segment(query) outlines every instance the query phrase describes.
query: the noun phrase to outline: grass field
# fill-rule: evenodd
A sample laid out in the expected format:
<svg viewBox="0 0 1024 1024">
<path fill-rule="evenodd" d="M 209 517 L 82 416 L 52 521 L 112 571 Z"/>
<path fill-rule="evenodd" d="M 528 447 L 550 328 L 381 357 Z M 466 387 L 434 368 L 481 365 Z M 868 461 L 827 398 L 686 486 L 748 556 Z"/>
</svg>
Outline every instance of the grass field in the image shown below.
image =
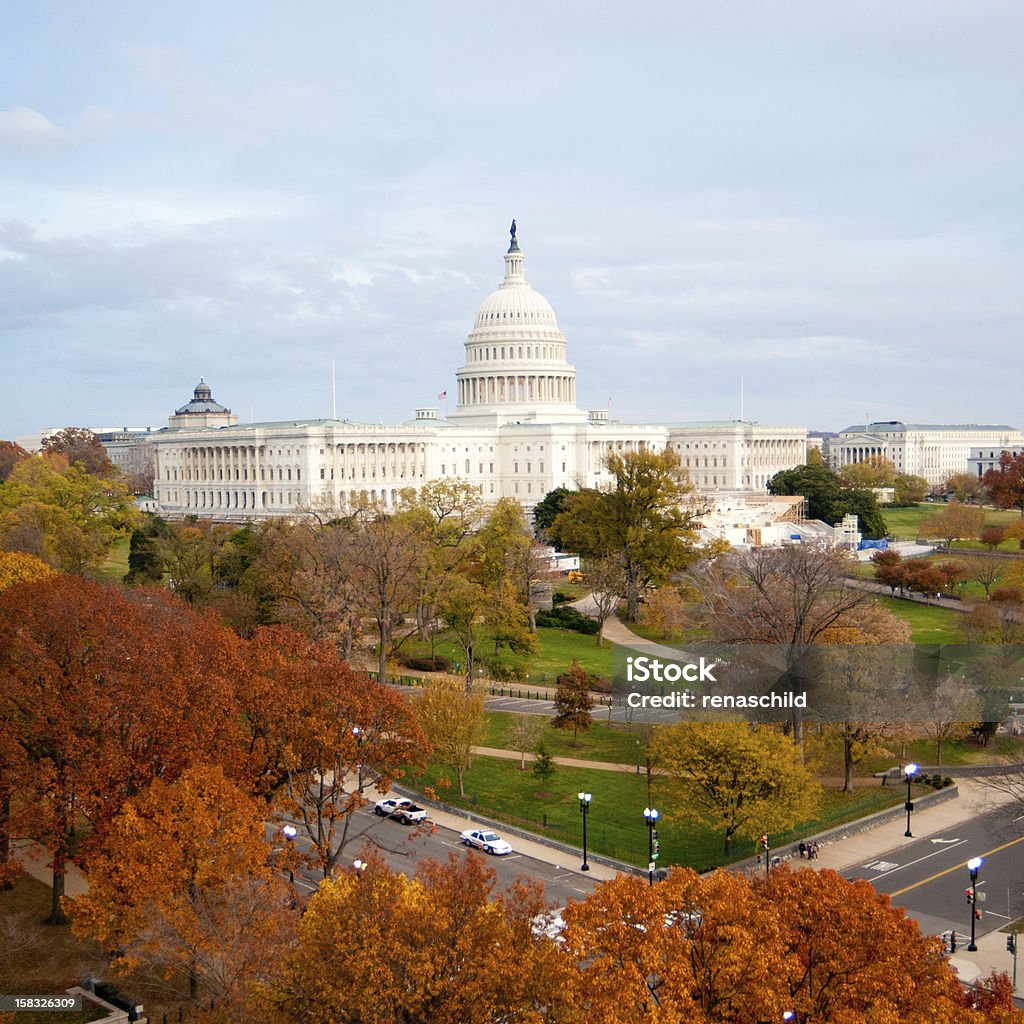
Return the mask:
<svg viewBox="0 0 1024 1024">
<path fill-rule="evenodd" d="M 607 643 L 601 648 L 597 647 L 595 637 L 561 629 L 540 627 L 537 634 L 540 651 L 526 657 L 528 679 L 522 686 L 552 684 L 557 677 L 568 669 L 575 658 L 587 671 L 604 678 L 610 678 L 612 667 L 612 647 Z M 435 646 L 436 653 L 448 658 L 455 664 L 459 664 L 465 659 L 462 649 L 449 634 L 443 634 Z M 421 643 L 407 646 L 405 652 L 426 656 L 430 654 L 430 645 Z M 493 640 L 485 637 L 478 649 L 489 653 L 493 648 Z"/>
<path fill-rule="evenodd" d="M 901 618 L 912 627 L 911 640 L 914 643 L 958 643 L 963 640 L 958 628 L 964 613 L 948 609 L 895 598 L 877 597 L 878 603 Z"/>
<path fill-rule="evenodd" d="M 932 502 L 906 508 L 883 508 L 882 512 L 888 531 L 898 540 L 916 540 L 918 527 L 926 519 L 942 511 L 945 506 L 940 502 Z M 986 508 L 985 527 L 1004 525 L 1020 520 L 1018 511 Z M 956 541 L 954 547 L 980 548 L 985 547 L 976 541 Z M 1013 540 L 1002 543 L 999 550 L 1019 550 L 1017 541 Z"/>
<path fill-rule="evenodd" d="M 656 806 L 664 815 L 658 828 L 662 854 L 658 866 L 683 865 L 706 871 L 724 862 L 722 836 L 689 817 L 674 817 L 679 782 L 655 777 L 649 793 L 645 774 L 559 767 L 543 787 L 529 769 L 521 772 L 518 761 L 478 757 L 465 775 L 466 798 L 460 798 L 455 787 L 437 790 L 443 800 L 574 845 L 580 845 L 580 817 L 577 793 L 585 789 L 594 795 L 588 819 L 588 848 L 642 867 L 648 860 L 648 835 L 642 812 L 645 806 Z M 863 787 L 850 794 L 825 789 L 818 815 L 792 830 L 772 837 L 774 847 L 904 801 L 902 788 L 877 786 Z M 730 860 L 742 859 L 755 853 L 753 841 L 736 842 Z M 433 785 L 444 773 L 435 767 L 418 780 Z"/>
<path fill-rule="evenodd" d="M 596 720 L 589 731 L 578 735 L 576 747 L 572 745 L 572 731 L 558 730 L 549 725 L 545 729 L 542 738 L 546 750 L 550 755 L 593 761 L 606 762 L 613 765 L 635 765 L 638 751 L 637 734 L 622 726 L 609 725 Z M 505 712 L 490 712 L 487 716 L 487 735 L 482 745 L 501 749 L 514 750 L 514 746 L 509 736 L 512 715 Z"/>
<path fill-rule="evenodd" d="M 126 536 L 118 539 L 113 543 L 104 562 L 97 568 L 96 579 L 101 582 L 121 582 L 128 571 L 128 563 L 130 538 Z"/>
</svg>

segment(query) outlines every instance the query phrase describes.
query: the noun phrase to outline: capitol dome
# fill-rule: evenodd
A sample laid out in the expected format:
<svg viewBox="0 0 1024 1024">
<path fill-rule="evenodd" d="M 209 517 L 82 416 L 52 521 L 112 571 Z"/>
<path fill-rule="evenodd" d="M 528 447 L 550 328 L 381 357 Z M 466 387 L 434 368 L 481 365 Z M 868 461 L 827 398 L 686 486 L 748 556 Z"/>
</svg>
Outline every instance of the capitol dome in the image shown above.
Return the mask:
<svg viewBox="0 0 1024 1024">
<path fill-rule="evenodd" d="M 502 421 L 575 420 L 581 415 L 576 407 L 575 368 L 566 360 L 566 341 L 559 328 L 553 308 L 524 278 L 525 257 L 519 247 L 513 220 L 510 245 L 504 257 L 506 274 L 500 285 L 483 300 L 478 309 L 473 327 L 466 341 L 466 364 L 457 371 L 458 408 L 451 418 L 482 417 Z"/>
</svg>

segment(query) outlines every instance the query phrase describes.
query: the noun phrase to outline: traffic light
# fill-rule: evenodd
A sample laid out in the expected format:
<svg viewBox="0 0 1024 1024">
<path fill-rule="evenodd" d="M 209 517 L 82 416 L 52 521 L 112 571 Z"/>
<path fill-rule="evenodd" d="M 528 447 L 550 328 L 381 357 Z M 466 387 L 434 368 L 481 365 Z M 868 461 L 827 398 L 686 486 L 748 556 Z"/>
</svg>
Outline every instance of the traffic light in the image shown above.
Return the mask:
<svg viewBox="0 0 1024 1024">
<path fill-rule="evenodd" d="M 763 834 L 760 838 L 760 844 L 764 851 L 768 852 L 769 848 L 769 838 L 768 834 Z"/>
<path fill-rule="evenodd" d="M 1017 951 L 1016 944 L 1016 939 L 1014 934 L 1007 935 L 1006 944 L 1006 950 L 1015 956 Z"/>
<path fill-rule="evenodd" d="M 980 920 L 982 917 L 982 911 L 979 909 L 974 909 L 974 916 L 976 920 Z"/>
<path fill-rule="evenodd" d="M 966 892 L 966 900 L 968 904 L 974 904 L 974 887 L 967 887 Z"/>
</svg>

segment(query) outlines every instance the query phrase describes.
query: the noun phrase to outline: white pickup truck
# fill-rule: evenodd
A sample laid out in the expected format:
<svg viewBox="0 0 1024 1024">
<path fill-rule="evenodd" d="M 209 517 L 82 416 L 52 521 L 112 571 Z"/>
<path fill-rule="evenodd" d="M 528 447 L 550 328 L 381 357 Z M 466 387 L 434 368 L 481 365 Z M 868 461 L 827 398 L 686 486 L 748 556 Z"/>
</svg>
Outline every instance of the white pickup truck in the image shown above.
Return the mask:
<svg viewBox="0 0 1024 1024">
<path fill-rule="evenodd" d="M 418 824 L 426 820 L 427 814 L 426 810 L 414 804 L 411 800 L 404 798 L 386 798 L 376 802 L 374 809 L 375 814 L 382 817 L 390 817 L 406 825 Z"/>
</svg>

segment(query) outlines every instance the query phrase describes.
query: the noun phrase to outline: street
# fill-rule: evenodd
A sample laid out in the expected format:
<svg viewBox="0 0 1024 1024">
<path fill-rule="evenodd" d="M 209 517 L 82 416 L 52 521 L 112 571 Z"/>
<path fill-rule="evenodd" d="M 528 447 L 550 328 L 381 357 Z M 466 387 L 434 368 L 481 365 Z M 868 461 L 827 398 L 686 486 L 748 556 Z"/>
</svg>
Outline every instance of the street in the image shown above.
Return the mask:
<svg viewBox="0 0 1024 1024">
<path fill-rule="evenodd" d="M 980 936 L 1003 927 L 1024 914 L 1024 818 L 1018 805 L 1012 805 L 948 828 L 943 832 L 896 847 L 844 874 L 848 877 L 869 879 L 879 892 L 889 894 L 894 904 L 904 907 L 927 933 L 940 933 L 954 928 L 960 938 L 970 934 L 971 914 L 966 891 L 971 882 L 966 862 L 975 857 L 984 858 L 978 876 L 978 909 L 983 913 L 976 921 L 976 934 Z"/>
</svg>

